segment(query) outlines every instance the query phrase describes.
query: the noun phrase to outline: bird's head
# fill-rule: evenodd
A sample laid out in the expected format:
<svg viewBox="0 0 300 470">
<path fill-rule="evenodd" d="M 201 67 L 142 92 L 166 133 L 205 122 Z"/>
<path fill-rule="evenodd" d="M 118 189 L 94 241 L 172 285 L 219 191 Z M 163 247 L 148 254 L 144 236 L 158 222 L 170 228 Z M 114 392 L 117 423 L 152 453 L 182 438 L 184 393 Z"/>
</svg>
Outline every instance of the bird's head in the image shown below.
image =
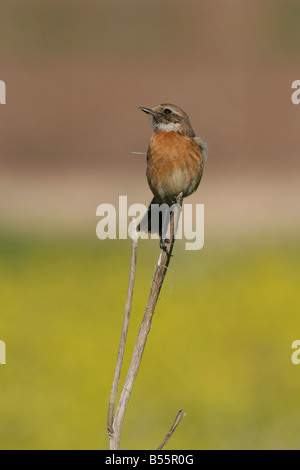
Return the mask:
<svg viewBox="0 0 300 470">
<path fill-rule="evenodd" d="M 177 106 L 170 104 L 163 104 L 150 108 L 140 107 L 141 110 L 149 115 L 152 127 L 154 133 L 158 131 L 174 132 L 190 137 L 194 137 L 195 135 L 190 123 L 189 118 L 183 110 Z"/>
</svg>

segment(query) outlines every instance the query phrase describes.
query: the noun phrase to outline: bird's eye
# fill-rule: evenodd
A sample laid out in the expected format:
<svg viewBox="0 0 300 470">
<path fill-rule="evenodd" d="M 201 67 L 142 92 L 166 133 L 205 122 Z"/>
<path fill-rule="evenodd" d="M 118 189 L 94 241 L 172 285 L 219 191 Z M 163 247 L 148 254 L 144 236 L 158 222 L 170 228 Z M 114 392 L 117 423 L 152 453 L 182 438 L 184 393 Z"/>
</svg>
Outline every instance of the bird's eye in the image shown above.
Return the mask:
<svg viewBox="0 0 300 470">
<path fill-rule="evenodd" d="M 165 115 L 166 114 L 170 114 L 171 112 L 171 110 L 167 108 L 165 109 L 164 110 Z"/>
</svg>

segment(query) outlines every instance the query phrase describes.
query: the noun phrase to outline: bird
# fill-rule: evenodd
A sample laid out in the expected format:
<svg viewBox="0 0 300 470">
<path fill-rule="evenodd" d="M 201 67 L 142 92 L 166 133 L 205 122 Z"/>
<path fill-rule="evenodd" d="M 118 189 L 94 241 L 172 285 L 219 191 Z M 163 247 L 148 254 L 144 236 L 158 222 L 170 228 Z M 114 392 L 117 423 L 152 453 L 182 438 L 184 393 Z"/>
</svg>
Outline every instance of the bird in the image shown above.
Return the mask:
<svg viewBox="0 0 300 470">
<path fill-rule="evenodd" d="M 180 107 L 172 104 L 161 104 L 152 108 L 142 107 L 138 108 L 149 116 L 153 132 L 150 141 L 147 152 L 147 168 L 146 173 L 148 184 L 154 196 L 150 204 L 147 212 L 137 227 L 137 231 L 143 231 L 146 225 L 149 233 L 153 233 L 158 232 L 161 238 L 161 245 L 163 242 L 162 237 L 163 215 L 160 211 L 159 227 L 153 227 L 153 221 L 151 222 L 151 206 L 155 204 L 157 205 L 166 204 L 170 206 L 175 202 L 175 198 L 181 193 L 183 198 L 187 197 L 196 191 L 200 183 L 203 173 L 204 163 L 207 156 L 207 145 L 203 139 L 195 135 L 188 116 Z"/>
</svg>

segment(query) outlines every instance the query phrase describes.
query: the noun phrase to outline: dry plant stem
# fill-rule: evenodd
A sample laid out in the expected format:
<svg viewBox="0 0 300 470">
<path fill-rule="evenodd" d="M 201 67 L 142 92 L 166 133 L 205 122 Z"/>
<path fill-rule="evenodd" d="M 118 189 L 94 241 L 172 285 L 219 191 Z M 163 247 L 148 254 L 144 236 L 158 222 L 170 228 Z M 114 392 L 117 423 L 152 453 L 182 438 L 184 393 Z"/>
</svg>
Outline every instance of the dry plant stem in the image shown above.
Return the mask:
<svg viewBox="0 0 300 470">
<path fill-rule="evenodd" d="M 184 415 L 184 410 L 182 409 L 180 409 L 176 416 L 174 421 L 169 431 L 160 445 L 157 450 L 159 450 L 163 449 L 174 432 L 177 426 L 183 417 Z"/>
<path fill-rule="evenodd" d="M 107 421 L 107 429 L 110 437 L 113 433 L 113 415 L 115 406 L 121 371 L 125 349 L 131 309 L 135 279 L 136 264 L 137 256 L 137 241 L 138 239 L 134 220 L 132 222 L 133 230 L 134 230 L 132 239 L 131 250 L 131 257 L 130 274 L 127 293 L 124 316 L 118 353 L 115 371 L 113 381 L 110 398 Z"/>
<path fill-rule="evenodd" d="M 113 421 L 113 428 L 110 437 L 110 449 L 115 450 L 119 449 L 120 437 L 122 425 L 130 396 L 137 374 L 141 361 L 147 339 L 151 326 L 151 322 L 155 308 L 162 285 L 170 260 L 175 240 L 175 225 L 174 220 L 178 221 L 182 204 L 182 193 L 176 197 L 176 209 L 178 213 L 171 212 L 170 221 L 170 238 L 168 242 L 165 242 L 166 250 L 162 250 L 160 256 L 153 279 L 149 296 L 144 315 L 137 338 L 131 361 L 125 381 L 120 396 Z"/>
</svg>

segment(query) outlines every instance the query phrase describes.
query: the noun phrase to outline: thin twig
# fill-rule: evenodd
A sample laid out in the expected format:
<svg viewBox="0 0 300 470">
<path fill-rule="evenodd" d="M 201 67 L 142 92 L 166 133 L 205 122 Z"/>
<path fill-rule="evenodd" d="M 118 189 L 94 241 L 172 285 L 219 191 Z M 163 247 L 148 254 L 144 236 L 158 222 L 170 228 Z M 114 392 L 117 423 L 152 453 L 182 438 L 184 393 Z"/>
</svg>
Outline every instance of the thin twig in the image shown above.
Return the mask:
<svg viewBox="0 0 300 470">
<path fill-rule="evenodd" d="M 122 329 L 115 371 L 113 381 L 110 398 L 107 421 L 107 428 L 109 436 L 113 435 L 113 415 L 115 406 L 121 371 L 125 349 L 131 309 L 135 279 L 136 264 L 137 256 L 137 242 L 138 238 L 136 230 L 135 222 L 136 221 L 132 220 L 133 233 L 132 233 L 131 256 L 130 274 L 126 300 L 124 316 Z"/>
<path fill-rule="evenodd" d="M 177 426 L 184 416 L 184 410 L 182 409 L 180 409 L 176 416 L 174 421 L 169 431 L 162 442 L 159 446 L 157 450 L 159 450 L 163 449 L 174 432 Z"/>
<path fill-rule="evenodd" d="M 120 438 L 122 426 L 128 403 L 142 358 L 147 339 L 151 326 L 151 322 L 156 304 L 170 260 L 175 240 L 176 227 L 178 222 L 182 204 L 182 194 L 177 196 L 175 210 L 177 211 L 176 218 L 176 226 L 175 223 L 175 216 L 174 211 L 171 212 L 170 221 L 170 237 L 169 242 L 165 241 L 165 250 L 161 251 L 159 259 L 153 279 L 149 296 L 133 353 L 132 358 L 124 384 L 118 402 L 113 420 L 113 426 L 109 426 L 110 448 L 114 450 L 119 449 Z"/>
</svg>

